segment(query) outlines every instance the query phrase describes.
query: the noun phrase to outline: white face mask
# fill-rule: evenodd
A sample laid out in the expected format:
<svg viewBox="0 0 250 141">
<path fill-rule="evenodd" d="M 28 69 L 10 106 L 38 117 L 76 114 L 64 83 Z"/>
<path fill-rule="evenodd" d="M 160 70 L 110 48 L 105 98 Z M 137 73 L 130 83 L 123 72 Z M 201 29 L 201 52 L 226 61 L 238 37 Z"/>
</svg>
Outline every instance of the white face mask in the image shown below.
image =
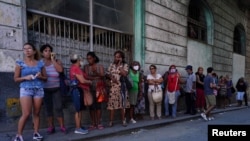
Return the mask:
<svg viewBox="0 0 250 141">
<path fill-rule="evenodd" d="M 176 69 L 171 69 L 170 71 L 171 73 L 175 73 L 176 71 Z"/>
<path fill-rule="evenodd" d="M 139 71 L 139 66 L 133 66 L 133 69 L 137 71 L 138 69 Z"/>
<path fill-rule="evenodd" d="M 80 61 L 80 66 L 83 67 L 84 66 L 84 62 L 82 61 Z"/>
</svg>

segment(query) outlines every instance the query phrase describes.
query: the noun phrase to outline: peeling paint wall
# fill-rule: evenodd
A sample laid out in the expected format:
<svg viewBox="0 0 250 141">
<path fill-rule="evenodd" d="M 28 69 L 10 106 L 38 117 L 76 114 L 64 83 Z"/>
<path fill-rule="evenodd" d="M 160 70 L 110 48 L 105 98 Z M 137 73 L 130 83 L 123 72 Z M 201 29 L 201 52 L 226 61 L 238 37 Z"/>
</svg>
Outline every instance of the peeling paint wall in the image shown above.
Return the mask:
<svg viewBox="0 0 250 141">
<path fill-rule="evenodd" d="M 22 18 L 21 4 L 21 0 L 0 0 L 0 72 L 14 72 L 15 60 L 22 58 L 22 54 L 23 34 L 23 28 L 22 21 L 21 16 Z"/>
<path fill-rule="evenodd" d="M 158 72 L 162 74 L 168 69 L 169 65 L 174 64 L 176 65 L 178 69 L 182 74 L 186 74 L 185 69 L 184 71 L 185 66 L 189 64 L 195 66 L 195 71 L 199 65 L 199 61 L 206 63 L 202 66 L 206 69 L 209 65 L 213 66 L 215 70 L 219 75 L 228 74 L 233 75 L 233 35 L 235 26 L 240 23 L 244 26 L 247 35 L 248 23 L 247 12 L 242 11 L 238 6 L 236 0 L 207 0 L 207 4 L 211 10 L 213 18 L 213 24 L 214 24 L 212 37 L 213 39 L 212 45 L 208 45 L 205 43 L 200 42 L 196 44 L 198 42 L 187 37 L 187 17 L 189 2 L 191 0 L 146 0 L 145 29 L 145 51 L 146 55 L 145 66 L 145 73 L 149 73 L 148 66 L 151 64 L 156 64 L 158 68 Z M 211 58 L 201 56 L 201 54 L 195 55 L 188 52 L 198 49 L 196 45 L 201 46 L 201 52 L 209 51 L 207 55 Z M 242 58 L 241 64 L 243 63 L 250 58 Z M 246 49 L 249 50 L 249 43 Z M 248 33 L 247 40 L 249 40 Z"/>
</svg>

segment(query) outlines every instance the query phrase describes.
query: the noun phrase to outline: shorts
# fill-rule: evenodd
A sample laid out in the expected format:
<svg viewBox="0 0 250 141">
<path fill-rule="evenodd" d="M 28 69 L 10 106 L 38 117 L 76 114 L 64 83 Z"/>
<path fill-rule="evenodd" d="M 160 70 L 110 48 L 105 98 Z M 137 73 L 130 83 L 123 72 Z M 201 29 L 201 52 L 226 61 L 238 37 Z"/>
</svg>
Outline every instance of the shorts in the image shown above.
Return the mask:
<svg viewBox="0 0 250 141">
<path fill-rule="evenodd" d="M 206 102 L 207 105 L 210 106 L 215 106 L 216 104 L 216 96 L 213 94 L 209 95 L 207 95 L 205 96 Z"/>
<path fill-rule="evenodd" d="M 39 98 L 43 98 L 44 96 L 44 92 L 43 88 L 20 88 L 20 97 L 29 96 L 30 97 Z"/>
</svg>

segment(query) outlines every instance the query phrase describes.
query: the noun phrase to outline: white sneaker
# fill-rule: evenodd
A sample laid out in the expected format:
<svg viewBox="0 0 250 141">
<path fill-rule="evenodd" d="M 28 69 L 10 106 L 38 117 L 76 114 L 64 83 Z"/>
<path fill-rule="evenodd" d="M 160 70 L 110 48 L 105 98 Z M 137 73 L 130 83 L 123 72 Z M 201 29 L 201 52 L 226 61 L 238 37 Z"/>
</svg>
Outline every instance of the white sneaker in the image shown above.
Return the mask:
<svg viewBox="0 0 250 141">
<path fill-rule="evenodd" d="M 206 113 L 201 113 L 201 117 L 205 120 L 207 121 L 208 120 L 205 114 Z"/>
<path fill-rule="evenodd" d="M 132 117 L 131 121 L 134 125 L 136 122 Z"/>
<path fill-rule="evenodd" d="M 43 139 L 43 135 L 42 137 L 39 133 L 34 133 L 33 136 L 33 140 L 39 141 Z"/>
<path fill-rule="evenodd" d="M 74 133 L 79 134 L 87 134 L 88 132 L 88 130 L 80 128 L 76 129 L 75 129 Z"/>
<path fill-rule="evenodd" d="M 214 117 L 208 117 L 209 122 L 210 120 L 214 120 Z"/>
<path fill-rule="evenodd" d="M 15 140 L 13 141 L 23 141 L 23 140 L 22 136 L 16 136 Z"/>
</svg>

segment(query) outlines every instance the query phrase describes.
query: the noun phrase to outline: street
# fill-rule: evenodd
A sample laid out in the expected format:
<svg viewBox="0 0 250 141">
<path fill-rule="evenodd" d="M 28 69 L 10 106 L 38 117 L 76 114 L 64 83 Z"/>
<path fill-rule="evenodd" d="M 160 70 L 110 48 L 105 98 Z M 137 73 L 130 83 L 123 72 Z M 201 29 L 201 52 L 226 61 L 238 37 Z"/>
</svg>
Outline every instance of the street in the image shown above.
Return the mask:
<svg viewBox="0 0 250 141">
<path fill-rule="evenodd" d="M 207 141 L 208 139 L 207 135 L 208 129 L 207 131 L 208 125 L 220 124 L 224 125 L 233 124 L 242 124 L 246 125 L 247 123 L 250 127 L 250 108 L 246 108 L 239 110 L 231 111 L 220 113 L 213 115 L 215 119 L 210 121 L 204 121 L 201 117 L 197 118 L 187 121 L 180 122 L 167 125 L 162 127 L 151 129 L 142 129 L 134 131 L 128 134 L 118 135 L 116 135 L 112 137 L 110 136 L 106 138 L 100 139 L 97 140 L 99 141 L 152 141 L 194 141 L 192 140 L 199 141 Z"/>
</svg>

